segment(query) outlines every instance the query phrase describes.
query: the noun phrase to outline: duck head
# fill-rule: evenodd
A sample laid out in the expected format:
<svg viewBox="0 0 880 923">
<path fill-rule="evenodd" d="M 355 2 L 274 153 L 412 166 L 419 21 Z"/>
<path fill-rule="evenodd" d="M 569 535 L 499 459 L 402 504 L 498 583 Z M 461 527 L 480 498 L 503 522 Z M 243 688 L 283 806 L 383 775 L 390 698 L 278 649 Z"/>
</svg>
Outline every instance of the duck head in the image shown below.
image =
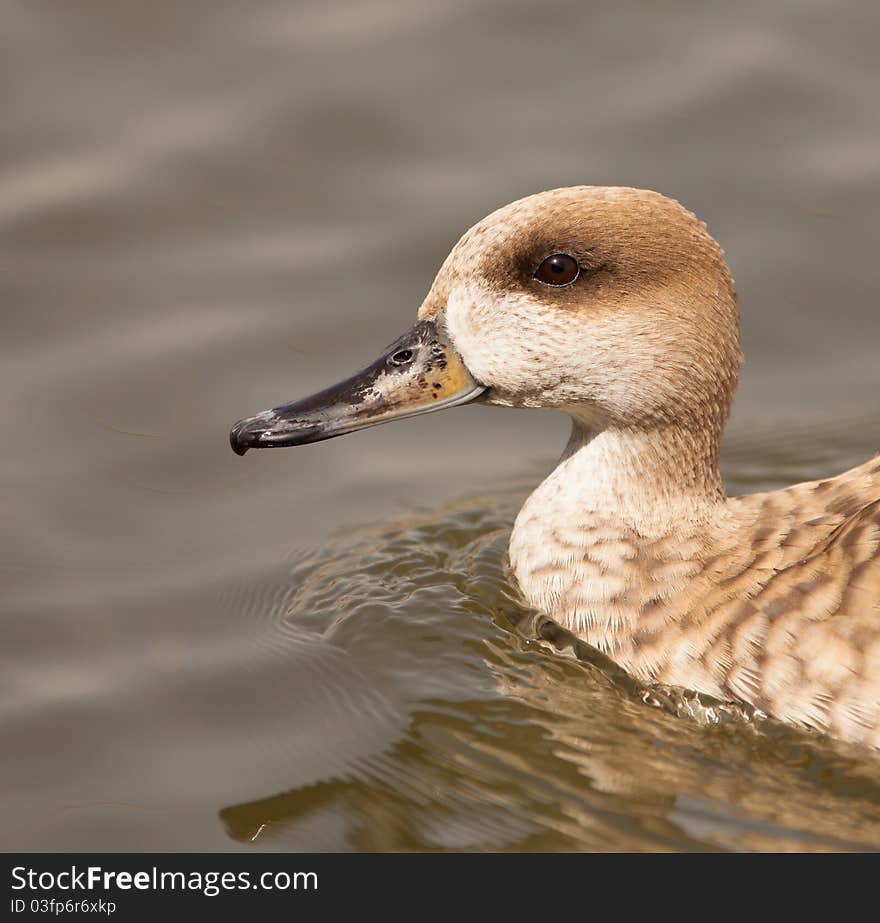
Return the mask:
<svg viewBox="0 0 880 923">
<path fill-rule="evenodd" d="M 240 455 L 248 449 L 306 444 L 371 426 L 474 401 L 504 406 L 563 410 L 594 433 L 610 427 L 644 429 L 674 425 L 695 431 L 720 430 L 726 420 L 741 361 L 736 295 L 721 249 L 697 218 L 674 201 L 654 192 L 629 188 L 580 186 L 549 191 L 514 202 L 489 215 L 465 234 L 448 255 L 420 309 L 418 322 L 366 369 L 347 380 L 310 397 L 240 420 L 231 431 L 231 446 Z"/>
</svg>

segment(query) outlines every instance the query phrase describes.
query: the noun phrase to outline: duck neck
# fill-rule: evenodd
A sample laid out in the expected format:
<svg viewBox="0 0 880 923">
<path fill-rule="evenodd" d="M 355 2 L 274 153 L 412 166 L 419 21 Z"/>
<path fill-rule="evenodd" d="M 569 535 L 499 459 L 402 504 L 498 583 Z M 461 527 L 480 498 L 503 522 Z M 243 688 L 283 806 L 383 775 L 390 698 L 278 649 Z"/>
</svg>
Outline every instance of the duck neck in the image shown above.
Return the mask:
<svg viewBox="0 0 880 923">
<path fill-rule="evenodd" d="M 607 651 L 619 651 L 655 586 L 645 587 L 639 568 L 633 568 L 633 561 L 647 556 L 661 560 L 692 552 L 695 539 L 701 546 L 708 527 L 725 509 L 724 493 L 717 463 L 719 437 L 708 431 L 669 426 L 648 430 L 608 428 L 598 431 L 575 419 L 572 435 L 558 466 L 527 500 L 516 520 L 509 545 L 510 563 L 526 601 L 568 627 L 584 631 L 587 640 Z"/>
<path fill-rule="evenodd" d="M 724 490 L 718 467 L 720 432 L 705 428 L 671 424 L 648 429 L 611 427 L 598 430 L 574 417 L 571 436 L 561 459 L 551 477 L 564 492 L 567 499 L 583 513 L 592 511 L 617 518 L 636 528 L 668 524 L 671 517 L 698 517 L 724 499 Z"/>
<path fill-rule="evenodd" d="M 687 523 L 705 522 L 725 497 L 718 466 L 720 430 L 674 425 L 645 429 L 614 427 L 598 429 L 574 417 L 571 436 L 559 464 L 527 501 L 517 521 L 518 528 L 528 521 L 547 529 L 584 525 L 596 520 L 644 535 L 668 534 Z"/>
</svg>

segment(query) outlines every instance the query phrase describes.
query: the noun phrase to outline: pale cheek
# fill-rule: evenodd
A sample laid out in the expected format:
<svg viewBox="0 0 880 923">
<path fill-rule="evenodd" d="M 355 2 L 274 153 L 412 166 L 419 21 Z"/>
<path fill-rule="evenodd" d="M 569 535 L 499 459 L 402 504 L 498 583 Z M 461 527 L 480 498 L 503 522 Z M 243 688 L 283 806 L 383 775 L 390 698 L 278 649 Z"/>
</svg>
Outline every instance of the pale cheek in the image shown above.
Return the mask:
<svg viewBox="0 0 880 923">
<path fill-rule="evenodd" d="M 654 413 L 656 405 L 668 405 L 676 378 L 658 357 L 670 355 L 669 345 L 654 327 L 625 314 L 597 318 L 559 311 L 524 294 L 499 298 L 482 286 L 472 284 L 457 288 L 449 298 L 445 314 L 448 331 L 466 366 L 477 380 L 493 389 L 496 402 L 515 406 L 546 407 L 588 407 L 610 419 L 629 421 Z"/>
<path fill-rule="evenodd" d="M 446 319 L 448 331 L 452 340 L 470 371 L 484 383 L 495 384 L 498 373 L 501 368 L 504 355 L 509 353 L 512 337 L 507 328 L 508 324 L 499 317 L 499 307 L 490 301 L 484 293 L 470 287 L 454 290 L 449 299 L 446 310 Z"/>
<path fill-rule="evenodd" d="M 525 297 L 498 299 L 479 287 L 471 286 L 455 290 L 449 298 L 446 310 L 447 327 L 452 340 L 472 374 L 479 380 L 495 389 L 525 398 L 553 386 L 562 371 L 558 357 L 565 335 L 548 311 L 547 307 Z"/>
</svg>

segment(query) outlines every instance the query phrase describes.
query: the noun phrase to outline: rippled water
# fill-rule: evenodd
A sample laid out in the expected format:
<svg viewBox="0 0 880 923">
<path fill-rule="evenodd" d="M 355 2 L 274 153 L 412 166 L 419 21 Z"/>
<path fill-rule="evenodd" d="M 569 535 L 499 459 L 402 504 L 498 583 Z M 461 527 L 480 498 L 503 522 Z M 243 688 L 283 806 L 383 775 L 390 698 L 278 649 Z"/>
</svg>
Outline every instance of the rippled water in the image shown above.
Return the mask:
<svg viewBox="0 0 880 923">
<path fill-rule="evenodd" d="M 872 756 L 707 702 L 695 709 L 693 697 L 673 688 L 644 696 L 634 683 L 564 633 L 518 606 L 501 564 L 518 493 L 480 496 L 334 542 L 334 550 L 301 555 L 278 581 L 232 595 L 228 602 L 235 611 L 252 613 L 263 645 L 297 671 L 293 732 L 309 733 L 315 750 L 292 761 L 292 788 L 225 807 L 221 815 L 229 835 L 243 842 L 268 841 L 280 847 L 377 850 L 500 849 L 529 850 L 803 849 L 880 848 L 880 768 Z M 325 720 L 336 729 L 330 742 L 319 731 Z M 317 780 L 304 785 L 300 773 L 317 771 Z"/>
<path fill-rule="evenodd" d="M 7 70 L 0 138 L 0 272 L 4 325 L 0 351 L 2 546 L 2 847 L 8 849 L 880 849 L 880 763 L 875 756 L 768 722 L 726 721 L 673 690 L 649 696 L 516 604 L 502 566 L 507 533 L 520 500 L 554 463 L 567 434 L 557 415 L 464 408 L 301 449 L 233 456 L 225 438 L 234 419 L 309 392 L 365 364 L 410 323 L 436 268 L 460 232 L 493 207 L 541 188 L 580 182 L 640 184 L 677 196 L 706 219 L 725 247 L 741 293 L 746 367 L 724 463 L 731 490 L 760 489 L 841 470 L 880 449 L 877 385 L 880 137 L 875 39 L 880 13 L 872 3 L 753 2 L 712 9 L 687 2 L 271 2 L 132 5 L 84 0 L 63 4 L 9 3 L 0 10 L 0 47 Z M 700 710 L 703 723 L 674 714 Z"/>
</svg>

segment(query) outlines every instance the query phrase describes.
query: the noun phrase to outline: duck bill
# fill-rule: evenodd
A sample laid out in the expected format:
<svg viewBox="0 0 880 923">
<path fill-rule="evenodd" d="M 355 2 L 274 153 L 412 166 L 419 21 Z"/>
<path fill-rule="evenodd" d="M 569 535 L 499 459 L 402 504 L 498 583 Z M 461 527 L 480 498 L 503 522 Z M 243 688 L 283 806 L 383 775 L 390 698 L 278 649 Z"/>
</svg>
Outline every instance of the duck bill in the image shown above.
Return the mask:
<svg viewBox="0 0 880 923">
<path fill-rule="evenodd" d="M 473 379 L 458 354 L 433 321 L 421 321 L 394 343 L 370 366 L 347 380 L 299 401 L 274 408 L 237 422 L 230 432 L 231 447 L 240 456 L 249 449 L 305 445 L 395 420 L 403 419 L 470 402 L 477 398 L 486 389 Z"/>
</svg>

